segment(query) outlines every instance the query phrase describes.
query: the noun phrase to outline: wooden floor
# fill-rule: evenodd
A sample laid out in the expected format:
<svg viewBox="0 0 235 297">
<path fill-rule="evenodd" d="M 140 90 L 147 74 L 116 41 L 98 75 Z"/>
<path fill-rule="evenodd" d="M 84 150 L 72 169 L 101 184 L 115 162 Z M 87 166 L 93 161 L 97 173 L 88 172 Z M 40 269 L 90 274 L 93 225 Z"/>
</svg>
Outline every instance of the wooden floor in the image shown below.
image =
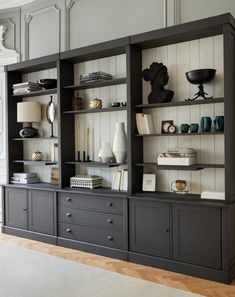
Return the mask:
<svg viewBox="0 0 235 297">
<path fill-rule="evenodd" d="M 27 248 L 44 253 L 87 264 L 123 274 L 139 278 L 172 287 L 199 294 L 210 297 L 235 297 L 235 279 L 231 285 L 226 285 L 180 274 L 158 269 L 136 264 L 96 255 L 65 248 L 25 239 L 0 233 L 0 242 L 3 242 Z"/>
</svg>

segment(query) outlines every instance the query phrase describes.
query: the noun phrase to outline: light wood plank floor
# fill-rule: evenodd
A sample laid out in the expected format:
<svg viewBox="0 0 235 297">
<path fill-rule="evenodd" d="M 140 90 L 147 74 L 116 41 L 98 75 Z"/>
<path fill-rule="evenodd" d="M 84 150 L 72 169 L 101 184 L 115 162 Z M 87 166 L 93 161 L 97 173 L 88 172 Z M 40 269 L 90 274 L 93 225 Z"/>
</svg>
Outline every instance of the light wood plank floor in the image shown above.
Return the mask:
<svg viewBox="0 0 235 297">
<path fill-rule="evenodd" d="M 145 266 L 109 258 L 87 253 L 65 248 L 34 241 L 8 235 L 0 233 L 0 242 L 12 244 L 44 253 L 87 264 L 123 274 L 139 278 L 172 287 L 204 295 L 210 297 L 235 297 L 235 279 L 231 285 L 226 285 L 193 277 L 188 276 L 181 274 Z"/>
</svg>

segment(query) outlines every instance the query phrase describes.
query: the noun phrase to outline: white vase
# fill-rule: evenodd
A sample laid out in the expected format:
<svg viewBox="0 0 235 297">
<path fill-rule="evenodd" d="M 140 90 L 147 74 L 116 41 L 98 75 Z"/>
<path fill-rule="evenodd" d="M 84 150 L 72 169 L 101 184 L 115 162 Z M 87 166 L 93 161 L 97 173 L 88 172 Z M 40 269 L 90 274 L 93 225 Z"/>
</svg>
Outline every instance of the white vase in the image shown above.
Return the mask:
<svg viewBox="0 0 235 297">
<path fill-rule="evenodd" d="M 113 152 L 117 163 L 124 163 L 126 159 L 127 153 L 127 140 L 125 131 L 124 126 L 124 122 L 117 122 L 116 124 L 116 128 L 114 137 L 113 148 Z"/>
<path fill-rule="evenodd" d="M 101 146 L 98 156 L 102 161 L 103 162 L 111 162 L 112 158 L 113 158 L 113 154 L 110 143 L 108 142 L 103 142 L 101 145 Z"/>
</svg>

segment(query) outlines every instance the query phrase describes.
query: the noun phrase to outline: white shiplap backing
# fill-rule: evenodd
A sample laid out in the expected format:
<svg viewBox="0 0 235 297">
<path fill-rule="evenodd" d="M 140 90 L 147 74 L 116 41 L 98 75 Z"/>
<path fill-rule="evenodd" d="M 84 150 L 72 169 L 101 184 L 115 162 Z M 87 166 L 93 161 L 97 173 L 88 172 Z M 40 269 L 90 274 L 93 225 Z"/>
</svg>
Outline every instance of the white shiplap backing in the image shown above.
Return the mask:
<svg viewBox="0 0 235 297">
<path fill-rule="evenodd" d="M 196 69 L 203 68 L 212 68 L 216 69 L 216 78 L 211 82 L 203 86 L 207 93 L 215 98 L 224 96 L 223 56 L 223 36 L 218 36 L 151 49 L 143 51 L 142 55 L 143 65 L 143 69 L 148 68 L 153 61 L 161 62 L 167 66 L 170 79 L 166 88 L 175 91 L 173 101 L 181 101 L 187 98 L 192 98 L 198 90 L 198 87 L 189 83 L 186 78 L 185 72 Z M 197 153 L 197 163 L 224 164 L 224 135 L 194 136 L 187 135 L 185 136 L 153 137 L 144 139 L 144 162 L 156 162 L 158 153 L 165 148 L 175 148 L 192 147 L 196 149 Z M 170 191 L 171 182 L 177 179 L 184 179 L 191 183 L 191 193 L 199 193 L 204 190 L 217 191 L 224 191 L 224 169 L 206 169 L 197 172 L 183 171 L 158 171 L 154 168 L 146 168 L 145 171 L 157 172 L 157 191 Z M 152 115 L 156 134 L 161 132 L 161 122 L 164 120 L 173 120 L 175 125 L 179 128 L 182 123 L 200 123 L 201 116 L 210 116 L 213 120 L 216 115 L 224 115 L 224 103 L 218 103 L 216 104 L 211 104 L 153 109 L 146 109 L 145 112 Z M 143 103 L 147 103 L 147 97 L 151 89 L 148 82 L 143 81 Z M 214 127 L 212 123 L 212 132 Z"/>
</svg>

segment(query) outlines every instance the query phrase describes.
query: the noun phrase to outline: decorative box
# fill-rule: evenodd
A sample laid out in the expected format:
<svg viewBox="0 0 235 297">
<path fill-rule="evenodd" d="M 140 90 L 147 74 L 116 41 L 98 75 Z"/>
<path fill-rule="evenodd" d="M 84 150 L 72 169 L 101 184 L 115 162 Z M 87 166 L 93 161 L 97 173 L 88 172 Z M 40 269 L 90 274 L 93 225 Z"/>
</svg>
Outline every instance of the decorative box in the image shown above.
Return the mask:
<svg viewBox="0 0 235 297">
<path fill-rule="evenodd" d="M 189 166 L 195 164 L 196 164 L 196 158 L 194 157 L 183 157 L 178 158 L 164 157 L 158 157 L 157 161 L 158 165 L 168 165 L 185 166 Z"/>
<path fill-rule="evenodd" d="M 102 177 L 101 177 L 94 175 L 77 175 L 75 176 L 70 178 L 70 187 L 74 187 L 85 188 L 93 189 L 95 188 L 102 187 Z"/>
</svg>

